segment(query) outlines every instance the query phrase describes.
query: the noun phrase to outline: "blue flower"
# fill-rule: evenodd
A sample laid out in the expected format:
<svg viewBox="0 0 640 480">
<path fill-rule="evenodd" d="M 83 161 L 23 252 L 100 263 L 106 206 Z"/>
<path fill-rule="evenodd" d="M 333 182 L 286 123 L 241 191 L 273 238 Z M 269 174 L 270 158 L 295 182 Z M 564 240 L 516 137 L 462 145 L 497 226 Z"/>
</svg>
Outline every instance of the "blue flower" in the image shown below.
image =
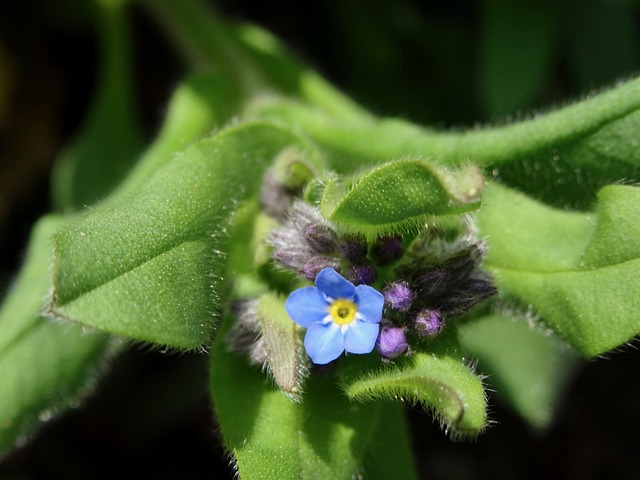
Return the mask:
<svg viewBox="0 0 640 480">
<path fill-rule="evenodd" d="M 291 293 L 285 304 L 286 310 L 293 321 L 307 330 L 304 342 L 305 349 L 313 362 L 317 364 L 326 364 L 336 359 L 345 351 L 357 354 L 371 353 L 379 333 L 384 301 L 383 295 L 370 286 L 364 285 L 354 286 L 332 268 L 325 268 L 319 272 L 315 280 L 316 286 L 303 287 Z"/>
</svg>

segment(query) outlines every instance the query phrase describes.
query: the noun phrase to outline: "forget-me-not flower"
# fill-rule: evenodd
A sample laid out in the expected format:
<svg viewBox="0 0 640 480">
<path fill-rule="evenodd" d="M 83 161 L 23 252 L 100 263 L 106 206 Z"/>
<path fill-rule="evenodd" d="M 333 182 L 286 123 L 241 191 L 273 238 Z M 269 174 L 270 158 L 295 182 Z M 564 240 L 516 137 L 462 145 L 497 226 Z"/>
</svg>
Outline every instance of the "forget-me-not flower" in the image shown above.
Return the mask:
<svg viewBox="0 0 640 480">
<path fill-rule="evenodd" d="M 326 364 L 338 358 L 344 351 L 359 354 L 371 353 L 378 337 L 384 302 L 384 296 L 373 288 L 366 285 L 355 286 L 331 268 L 325 268 L 318 273 L 315 280 L 316 286 L 303 287 L 291 293 L 285 304 L 286 310 L 293 321 L 307 330 L 304 342 L 305 350 L 315 364 Z"/>
</svg>

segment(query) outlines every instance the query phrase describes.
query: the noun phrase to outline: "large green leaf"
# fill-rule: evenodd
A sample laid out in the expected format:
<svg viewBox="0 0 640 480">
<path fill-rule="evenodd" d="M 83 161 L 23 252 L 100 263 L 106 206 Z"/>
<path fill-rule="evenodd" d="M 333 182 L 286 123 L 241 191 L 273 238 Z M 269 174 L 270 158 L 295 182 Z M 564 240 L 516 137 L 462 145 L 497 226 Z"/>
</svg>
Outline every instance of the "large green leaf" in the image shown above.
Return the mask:
<svg viewBox="0 0 640 480">
<path fill-rule="evenodd" d="M 497 184 L 493 184 L 485 190 L 484 205 L 478 219 L 481 235 L 489 237 L 489 254 L 485 264 L 494 272 L 496 281 L 501 291 L 528 306 L 567 341 L 588 356 L 601 354 L 624 343 L 640 332 L 640 325 L 636 313 L 640 307 L 640 263 L 637 219 L 640 214 L 640 191 L 638 187 L 616 185 L 605 187 L 598 195 L 598 210 L 594 213 L 579 214 L 553 209 Z"/>
<path fill-rule="evenodd" d="M 518 316 L 512 317 L 501 314 L 490 314 L 465 323 L 459 329 L 462 344 L 474 358 L 478 359 L 478 369 L 487 376 L 487 382 L 492 388 L 497 398 L 504 401 L 532 425 L 539 428 L 547 427 L 552 419 L 559 398 L 566 385 L 566 381 L 577 365 L 578 354 L 556 336 Z"/>
<path fill-rule="evenodd" d="M 436 341 L 418 347 L 419 351 L 409 357 L 397 359 L 394 365 L 384 365 L 367 369 L 348 369 L 344 376 L 344 388 L 350 398 L 361 401 L 366 401 L 379 398 L 391 400 L 401 399 L 411 403 L 418 403 L 432 411 L 445 430 L 455 438 L 478 435 L 485 427 L 487 420 L 485 395 L 482 381 L 472 370 L 463 356 L 463 352 L 457 341 L 455 328 L 449 328 L 447 332 L 442 334 Z M 350 363 L 355 364 L 353 357 Z"/>
<path fill-rule="evenodd" d="M 216 337 L 211 360 L 211 393 L 216 416 L 226 448 L 233 454 L 240 477 L 246 480 L 284 478 L 314 479 L 321 478 L 350 479 L 358 472 L 369 438 L 377 423 L 379 405 L 361 405 L 351 402 L 334 383 L 331 376 L 314 375 L 308 380 L 302 402 L 293 402 L 282 392 L 272 386 L 259 367 L 250 366 L 246 358 L 230 352 L 223 331 Z"/>
<path fill-rule="evenodd" d="M 101 361 L 110 350 L 110 341 L 108 335 L 86 332 L 80 326 L 55 324 L 40 315 L 43 301 L 50 287 L 50 266 L 53 234 L 64 221 L 59 217 L 51 216 L 41 219 L 34 229 L 24 267 L 0 309 L 0 377 L 2 381 L 2 393 L 0 397 L 0 457 L 14 444 L 24 442 L 39 424 L 70 407 L 82 396 L 90 391 Z"/>
<path fill-rule="evenodd" d="M 55 237 L 54 282 L 50 312 L 54 316 L 70 319 L 95 328 L 145 341 L 191 349 L 203 345 L 209 339 L 222 290 L 220 275 L 224 267 L 225 229 L 237 203 L 258 193 L 263 171 L 283 149 L 294 146 L 313 161 L 319 162 L 308 143 L 286 129 L 261 122 L 232 126 L 211 138 L 195 143 L 153 174 L 134 195 L 125 195 L 126 201 L 115 199 L 89 211 L 81 220 L 66 227 Z"/>
</svg>

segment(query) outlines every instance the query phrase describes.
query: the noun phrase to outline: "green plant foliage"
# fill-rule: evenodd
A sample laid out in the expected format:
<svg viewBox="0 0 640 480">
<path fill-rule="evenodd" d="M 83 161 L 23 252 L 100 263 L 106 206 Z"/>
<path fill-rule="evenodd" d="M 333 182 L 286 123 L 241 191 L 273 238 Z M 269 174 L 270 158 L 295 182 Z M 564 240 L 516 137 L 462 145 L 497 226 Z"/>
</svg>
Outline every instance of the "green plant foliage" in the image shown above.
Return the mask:
<svg viewBox="0 0 640 480">
<path fill-rule="evenodd" d="M 350 173 L 368 163 L 376 164 L 401 158 L 428 158 L 431 163 L 451 165 L 466 164 L 470 161 L 481 166 L 494 169 L 503 181 L 536 197 L 556 205 L 588 208 L 595 199 L 597 191 L 605 185 L 624 179 L 640 179 L 640 154 L 634 139 L 640 124 L 640 80 L 635 79 L 578 103 L 510 125 L 482 128 L 459 132 L 441 132 L 425 129 L 404 121 L 384 119 L 378 120 L 340 121 L 322 112 L 299 103 L 288 101 L 258 102 L 251 110 L 262 118 L 283 121 L 303 129 L 326 151 L 330 165 L 340 172 Z"/>
<path fill-rule="evenodd" d="M 219 278 L 224 266 L 225 227 L 238 202 L 257 193 L 263 170 L 282 149 L 293 146 L 315 158 L 308 144 L 286 129 L 259 122 L 228 128 L 212 138 L 195 143 L 159 170 L 141 186 L 134 197 L 127 196 L 127 202 L 112 201 L 90 211 L 85 217 L 63 229 L 55 238 L 54 287 L 49 311 L 54 316 L 73 320 L 95 328 L 145 341 L 182 348 L 197 348 L 208 341 L 222 294 Z"/>
<path fill-rule="evenodd" d="M 50 262 L 53 234 L 64 221 L 58 216 L 48 216 L 40 220 L 34 229 L 24 267 L 0 309 L 0 377 L 2 381 L 2 394 L 0 398 L 0 458 L 15 444 L 24 442 L 40 423 L 49 419 L 73 405 L 92 389 L 99 365 L 109 351 L 111 343 L 108 335 L 86 332 L 77 325 L 57 325 L 41 316 L 42 303 L 50 285 Z"/>
<path fill-rule="evenodd" d="M 281 390 L 295 399 L 299 398 L 302 391 L 302 383 L 308 374 L 308 360 L 303 351 L 299 328 L 291 321 L 284 308 L 284 299 L 271 294 L 266 294 L 261 297 L 257 310 L 258 322 L 267 357 L 267 366 L 276 383 Z"/>
<path fill-rule="evenodd" d="M 126 175 L 144 146 L 133 91 L 131 65 L 131 51 L 128 47 L 131 41 L 129 33 L 128 2 L 118 1 L 96 1 L 92 3 L 100 35 L 101 49 L 100 81 L 88 118 L 76 140 L 59 158 L 53 173 L 52 190 L 53 202 L 57 210 L 62 212 L 83 208 L 107 196 L 111 191 Z"/>
<path fill-rule="evenodd" d="M 381 405 L 376 431 L 374 431 L 364 458 L 364 462 L 361 470 L 364 478 L 368 480 L 386 480 L 392 478 L 399 478 L 410 480 L 418 478 L 413 457 L 411 453 L 412 449 L 409 441 L 408 426 L 403 407 L 399 403 L 392 402 Z"/>
<path fill-rule="evenodd" d="M 171 99 L 160 133 L 134 166 L 142 144 L 134 102 L 126 0 L 96 0 L 101 44 L 101 81 L 85 127 L 57 164 L 52 186 L 55 207 L 69 217 L 46 216 L 35 227 L 24 268 L 0 310 L 0 456 L 25 440 L 39 423 L 72 406 L 91 389 L 102 362 L 128 341 L 210 352 L 209 388 L 223 442 L 242 479 L 417 478 L 402 404 L 419 405 L 432 413 L 452 439 L 475 438 L 488 424 L 485 383 L 533 427 L 549 426 L 564 386 L 582 355 L 593 357 L 617 348 L 639 335 L 640 283 L 640 162 L 640 79 L 632 80 L 568 106 L 503 125 L 444 132 L 397 119 L 377 118 L 292 57 L 272 35 L 252 25 L 237 26 L 224 21 L 204 3 L 193 0 L 144 0 L 140 2 L 179 48 L 190 71 Z M 485 0 L 479 99 L 489 114 L 505 115 L 539 100 L 562 28 L 563 10 L 551 0 L 521 7 L 506 0 Z M 286 296 L 326 265 L 333 265 L 356 283 L 365 280 L 387 297 L 381 315 L 384 329 L 375 353 L 342 355 L 328 365 L 313 365 L 305 353 L 301 330 L 283 308 Z M 585 52 L 595 51 L 599 65 L 607 64 L 606 49 L 624 51 L 616 60 L 629 67 L 638 55 L 630 21 L 621 8 L 594 4 L 566 31 L 570 50 L 577 52 L 568 72 L 588 84 L 602 81 Z M 418 10 L 401 2 L 396 7 L 372 6 L 374 13 L 354 29 L 359 65 L 377 61 L 390 80 L 406 60 L 394 57 L 396 43 L 387 13 L 417 36 L 423 24 L 411 20 Z M 373 319 L 361 288 L 352 300 L 360 319 Z M 308 297 L 318 318 L 333 321 L 321 299 Z M 335 7 L 343 19 L 356 18 L 361 11 L 348 4 Z M 302 199 L 320 209 L 321 219 L 311 207 L 286 212 L 287 205 Z M 483 268 L 493 273 L 499 298 L 480 306 L 495 290 Z M 393 44 L 375 45 L 375 38 L 388 38 Z M 356 83 L 370 84 L 364 69 Z M 575 40 L 593 31 L 584 45 Z"/>
<path fill-rule="evenodd" d="M 377 423 L 379 406 L 375 404 L 361 405 L 350 402 L 335 385 L 331 377 L 315 376 L 309 378 L 302 403 L 294 402 L 278 389 L 272 387 L 258 367 L 251 367 L 245 358 L 229 352 L 223 331 L 216 337 L 211 357 L 211 390 L 215 412 L 226 447 L 233 455 L 240 478 L 303 478 L 350 478 L 358 472 L 369 438 Z"/>
<path fill-rule="evenodd" d="M 455 329 L 451 328 L 436 340 L 420 347 L 420 351 L 409 357 L 398 360 L 396 365 L 375 367 L 361 373 L 354 369 L 345 374 L 344 388 L 349 398 L 360 401 L 368 401 L 380 398 L 390 400 L 401 399 L 409 403 L 418 403 L 433 411 L 445 430 L 455 438 L 473 436 L 477 435 L 485 428 L 487 420 L 486 403 L 482 381 L 472 370 L 463 356 L 463 352 L 457 341 Z"/>
<path fill-rule="evenodd" d="M 479 203 L 471 201 L 464 202 L 455 198 L 453 192 L 448 191 L 442 178 L 444 174 L 426 162 L 417 160 L 400 160 L 376 168 L 366 173 L 362 173 L 351 179 L 346 179 L 340 182 L 334 180 L 329 182 L 324 191 L 321 204 L 323 216 L 345 230 L 352 230 L 373 237 L 379 234 L 393 232 L 424 223 L 429 216 L 438 215 L 453 215 L 475 210 Z M 481 185 L 470 187 L 476 195 L 461 195 L 466 200 L 474 200 L 482 187 L 483 177 L 478 176 Z"/>
<path fill-rule="evenodd" d="M 490 373 L 486 380 L 498 398 L 505 402 L 532 425 L 538 428 L 547 427 L 553 419 L 555 407 L 568 378 L 576 367 L 579 356 L 551 332 L 530 324 L 526 319 L 514 315 L 490 314 L 461 325 L 459 329 L 461 342 L 471 356 L 478 359 L 478 371 Z"/>
<path fill-rule="evenodd" d="M 640 215 L 640 187 L 616 185 L 604 188 L 598 193 L 597 220 L 593 234 L 582 259 L 582 266 L 590 269 L 616 265 L 635 260 L 640 257 L 640 243 L 632 240 L 640 238 L 640 224 L 637 220 Z"/>
<path fill-rule="evenodd" d="M 633 239 L 638 227 L 632 219 L 639 215 L 638 187 L 622 186 L 608 186 L 600 192 L 597 212 L 581 214 L 555 210 L 502 186 L 493 184 L 485 190 L 484 203 L 478 222 L 481 234 L 488 236 L 490 251 L 486 264 L 493 271 L 500 290 L 528 306 L 569 343 L 587 356 L 595 356 L 623 344 L 640 332 L 640 327 L 633 313 L 640 307 L 640 281 L 637 273 L 640 266 L 637 247 L 633 241 L 630 246 L 619 246 L 620 238 Z M 611 211 L 620 212 L 626 220 L 612 222 Z"/>
<path fill-rule="evenodd" d="M 154 142 L 145 152 L 118 188 L 119 193 L 124 191 L 133 192 L 155 172 L 171 160 L 175 154 L 196 140 L 212 133 L 216 129 L 225 125 L 239 106 L 240 99 L 237 87 L 228 77 L 207 72 L 190 75 L 175 91 L 169 103 L 163 125 Z"/>
</svg>

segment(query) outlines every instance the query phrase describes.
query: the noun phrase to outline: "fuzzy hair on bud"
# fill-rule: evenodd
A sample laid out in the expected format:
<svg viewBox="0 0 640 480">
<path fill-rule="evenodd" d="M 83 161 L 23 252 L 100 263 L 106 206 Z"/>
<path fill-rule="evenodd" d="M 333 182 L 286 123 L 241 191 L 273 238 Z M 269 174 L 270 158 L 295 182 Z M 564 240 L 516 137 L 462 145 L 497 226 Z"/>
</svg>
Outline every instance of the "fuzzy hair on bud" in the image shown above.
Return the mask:
<svg viewBox="0 0 640 480">
<path fill-rule="evenodd" d="M 305 227 L 303 235 L 310 247 L 316 252 L 322 254 L 328 254 L 333 253 L 336 249 L 336 235 L 334 231 L 327 226 L 315 224 L 310 224 Z"/>
<path fill-rule="evenodd" d="M 356 236 L 350 236 L 342 240 L 339 245 L 338 248 L 341 254 L 347 261 L 356 263 L 363 260 L 367 253 L 367 245 L 364 239 Z"/>
<path fill-rule="evenodd" d="M 348 276 L 350 281 L 355 285 L 370 285 L 376 281 L 377 277 L 377 271 L 372 265 L 368 264 L 359 264 L 351 267 L 350 272 Z"/>
<path fill-rule="evenodd" d="M 400 259 L 404 252 L 402 238 L 398 236 L 385 236 L 383 237 L 378 237 L 373 245 L 371 254 L 374 260 L 381 266 L 388 265 Z"/>
<path fill-rule="evenodd" d="M 320 271 L 326 268 L 332 268 L 339 273 L 340 271 L 340 262 L 336 259 L 331 257 L 321 256 L 316 256 L 307 261 L 304 265 L 301 272 L 304 277 L 308 280 L 313 281 L 316 277 Z"/>
<path fill-rule="evenodd" d="M 237 320 L 226 337 L 230 350 L 236 352 L 246 354 L 252 364 L 264 366 L 267 359 L 267 354 L 261 333 L 257 314 L 258 300 L 243 300 L 232 303 L 231 309 Z"/>
<path fill-rule="evenodd" d="M 418 313 L 414 321 L 414 330 L 419 336 L 426 337 L 432 337 L 441 332 L 444 327 L 444 323 L 439 313 L 434 310 L 424 309 Z"/>
<path fill-rule="evenodd" d="M 383 293 L 385 300 L 385 305 L 392 310 L 401 311 L 405 312 L 409 310 L 413 301 L 414 293 L 409 284 L 405 281 L 400 280 L 387 284 L 382 293 Z"/>
<path fill-rule="evenodd" d="M 286 268 L 293 270 L 303 275 L 305 264 L 318 255 L 311 247 L 305 237 L 304 233 L 305 229 L 311 225 L 316 225 L 322 222 L 320 214 L 311 206 L 301 201 L 295 201 L 287 216 L 287 220 L 284 225 L 273 230 L 269 236 L 267 242 L 274 249 L 273 256 L 274 260 Z"/>
</svg>

